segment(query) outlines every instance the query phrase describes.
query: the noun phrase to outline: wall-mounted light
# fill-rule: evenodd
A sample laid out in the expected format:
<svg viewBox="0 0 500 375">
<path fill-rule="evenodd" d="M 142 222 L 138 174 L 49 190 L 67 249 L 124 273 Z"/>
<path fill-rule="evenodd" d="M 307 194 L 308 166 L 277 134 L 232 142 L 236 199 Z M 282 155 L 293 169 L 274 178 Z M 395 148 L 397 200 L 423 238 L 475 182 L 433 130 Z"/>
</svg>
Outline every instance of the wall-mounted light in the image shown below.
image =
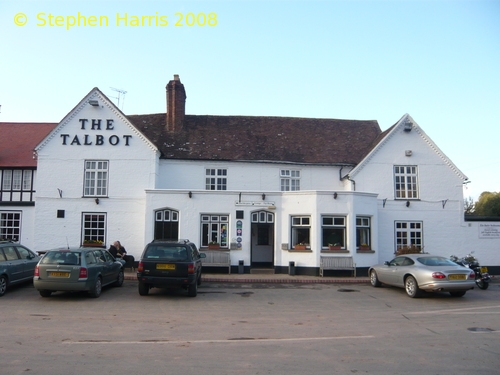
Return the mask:
<svg viewBox="0 0 500 375">
<path fill-rule="evenodd" d="M 192 198 L 192 193 L 190 190 L 188 193 L 189 198 Z"/>
<path fill-rule="evenodd" d="M 412 150 L 405 150 L 405 156 L 409 157 L 412 156 Z"/>
<path fill-rule="evenodd" d="M 88 103 L 92 106 L 99 106 L 99 104 L 98 100 L 89 100 Z"/>
<path fill-rule="evenodd" d="M 407 132 L 411 132 L 412 128 L 412 123 L 408 121 L 407 121 L 404 126 L 404 131 Z"/>
<path fill-rule="evenodd" d="M 409 207 L 410 205 L 410 201 L 406 201 L 406 207 Z"/>
<path fill-rule="evenodd" d="M 95 198 L 95 203 L 98 204 L 99 204 L 99 198 Z"/>
<path fill-rule="evenodd" d="M 265 200 L 266 196 L 264 192 L 262 195 L 262 200 Z"/>
<path fill-rule="evenodd" d="M 336 193 L 338 192 L 334 192 L 333 194 L 333 198 L 336 199 L 337 199 L 338 194 Z"/>
</svg>

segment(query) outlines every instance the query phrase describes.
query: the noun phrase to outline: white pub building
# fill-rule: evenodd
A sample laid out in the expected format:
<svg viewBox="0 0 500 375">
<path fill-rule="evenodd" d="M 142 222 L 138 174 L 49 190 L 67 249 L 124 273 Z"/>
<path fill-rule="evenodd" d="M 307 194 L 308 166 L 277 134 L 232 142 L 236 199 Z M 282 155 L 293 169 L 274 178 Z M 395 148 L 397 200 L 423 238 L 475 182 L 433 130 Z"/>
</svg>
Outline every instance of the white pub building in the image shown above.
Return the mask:
<svg viewBox="0 0 500 375">
<path fill-rule="evenodd" d="M 360 275 L 366 274 L 367 266 L 391 259 L 398 247 L 413 245 L 433 254 L 462 256 L 473 251 L 482 264 L 500 271 L 500 222 L 464 220 L 463 186 L 467 178 L 409 115 L 405 115 L 390 128 L 382 132 L 376 121 L 273 117 L 185 115 L 186 91 L 177 74 L 167 85 L 166 113 L 142 115 L 125 115 L 97 88 L 92 89 L 58 124 L 1 123 L 0 158 L 0 237 L 15 239 L 36 251 L 92 243 L 108 247 L 114 240 L 120 240 L 130 254 L 138 259 L 145 245 L 155 239 L 189 239 L 203 250 L 214 244 L 230 254 L 233 271 L 243 264 L 246 273 L 257 268 L 268 268 L 286 274 L 292 261 L 297 274 L 319 275 L 320 256 L 352 257 Z"/>
</svg>

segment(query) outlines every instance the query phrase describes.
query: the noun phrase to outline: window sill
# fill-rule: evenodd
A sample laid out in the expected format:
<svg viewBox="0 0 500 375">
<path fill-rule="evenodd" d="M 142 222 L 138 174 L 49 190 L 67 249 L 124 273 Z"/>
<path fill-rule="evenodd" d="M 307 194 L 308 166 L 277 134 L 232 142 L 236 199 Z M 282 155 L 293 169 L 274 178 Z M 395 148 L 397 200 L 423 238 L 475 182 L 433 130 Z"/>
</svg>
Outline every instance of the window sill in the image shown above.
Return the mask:
<svg viewBox="0 0 500 375">
<path fill-rule="evenodd" d="M 297 253 L 311 253 L 314 252 L 310 249 L 286 249 L 290 252 Z"/>
<path fill-rule="evenodd" d="M 320 253 L 350 253 L 350 251 L 345 249 L 335 250 L 331 250 L 325 249 L 320 251 L 322 252 Z"/>
<path fill-rule="evenodd" d="M 371 249 L 357 249 L 357 251 L 355 252 L 360 253 L 366 253 L 371 254 L 375 253 L 375 251 Z"/>
</svg>

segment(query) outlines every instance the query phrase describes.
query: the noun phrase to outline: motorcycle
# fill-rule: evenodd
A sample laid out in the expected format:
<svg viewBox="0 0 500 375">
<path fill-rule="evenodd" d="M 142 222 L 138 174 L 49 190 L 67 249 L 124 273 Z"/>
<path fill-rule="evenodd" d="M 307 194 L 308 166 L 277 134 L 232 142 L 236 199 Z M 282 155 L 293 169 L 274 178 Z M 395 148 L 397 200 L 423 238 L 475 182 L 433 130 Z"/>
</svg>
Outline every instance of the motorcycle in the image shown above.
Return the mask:
<svg viewBox="0 0 500 375">
<path fill-rule="evenodd" d="M 489 287 L 490 277 L 487 267 L 481 267 L 477 259 L 471 254 L 469 254 L 463 258 L 459 258 L 453 255 L 449 258 L 454 262 L 462 266 L 467 267 L 473 270 L 475 274 L 475 280 L 476 284 L 480 289 L 485 290 Z"/>
</svg>

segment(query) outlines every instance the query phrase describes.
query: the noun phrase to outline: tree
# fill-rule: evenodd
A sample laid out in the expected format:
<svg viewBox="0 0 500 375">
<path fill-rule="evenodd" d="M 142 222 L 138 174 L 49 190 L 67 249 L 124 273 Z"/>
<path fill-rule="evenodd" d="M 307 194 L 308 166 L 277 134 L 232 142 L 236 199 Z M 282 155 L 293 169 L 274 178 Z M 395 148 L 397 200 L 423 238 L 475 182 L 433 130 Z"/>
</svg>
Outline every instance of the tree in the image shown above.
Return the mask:
<svg viewBox="0 0 500 375">
<path fill-rule="evenodd" d="M 488 192 L 486 191 L 480 194 L 478 201 L 474 205 L 474 214 L 482 216 L 500 216 L 500 192 Z"/>
<path fill-rule="evenodd" d="M 469 197 L 464 199 L 464 213 L 468 215 L 471 215 L 475 213 L 475 204 L 472 197 Z"/>
</svg>

